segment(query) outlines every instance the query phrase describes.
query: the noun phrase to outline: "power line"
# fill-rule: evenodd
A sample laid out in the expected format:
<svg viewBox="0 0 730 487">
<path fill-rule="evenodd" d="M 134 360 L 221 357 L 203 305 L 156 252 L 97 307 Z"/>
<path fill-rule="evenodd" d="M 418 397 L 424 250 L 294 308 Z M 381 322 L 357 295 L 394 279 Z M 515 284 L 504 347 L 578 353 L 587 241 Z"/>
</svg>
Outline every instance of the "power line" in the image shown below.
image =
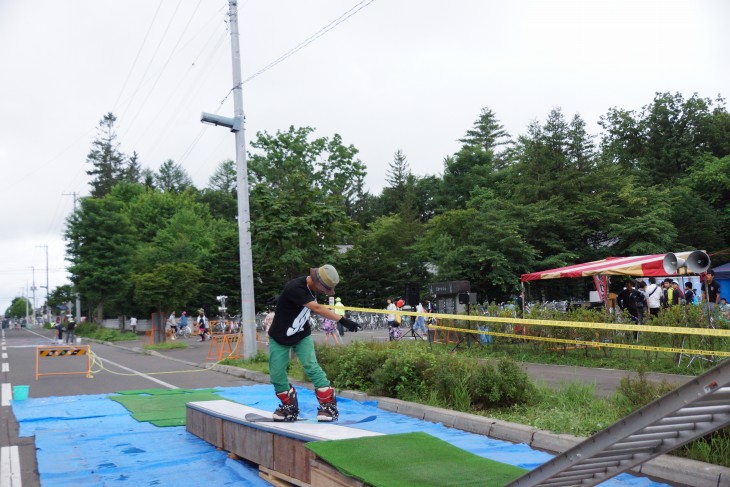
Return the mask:
<svg viewBox="0 0 730 487">
<path fill-rule="evenodd" d="M 282 62 L 289 57 L 310 44 L 348 19 L 375 1 L 373 0 L 363 0 L 355 5 L 315 33 L 282 55 L 278 58 L 250 76 L 242 81 L 243 85 Z M 236 88 L 234 87 L 231 92 Z"/>
<path fill-rule="evenodd" d="M 120 118 L 123 118 L 127 111 L 131 106 L 132 102 L 141 88 L 143 84 L 145 78 L 157 55 L 167 34 L 180 7 L 182 0 L 179 0 L 176 6 L 172 16 L 169 21 L 166 27 L 162 37 L 159 42 L 152 56 L 149 61 L 141 78 L 129 101 Z"/>
<path fill-rule="evenodd" d="M 132 65 L 128 71 L 127 76 L 125 80 L 118 96 L 116 100 L 112 106 L 113 106 L 112 112 L 114 112 L 122 96 L 133 71 L 142 52 L 152 28 L 154 25 L 164 0 L 160 0 L 152 20 L 149 26 L 135 58 Z"/>
<path fill-rule="evenodd" d="M 196 13 L 203 0 L 199 0 L 195 8 L 191 14 L 186 24 L 174 45 L 167 59 L 164 63 L 147 95 L 140 105 L 140 107 L 132 119 L 128 124 L 129 127 L 133 126 L 134 122 L 145 107 L 148 99 L 149 99 L 171 60 L 184 35 L 187 31 Z"/>
</svg>

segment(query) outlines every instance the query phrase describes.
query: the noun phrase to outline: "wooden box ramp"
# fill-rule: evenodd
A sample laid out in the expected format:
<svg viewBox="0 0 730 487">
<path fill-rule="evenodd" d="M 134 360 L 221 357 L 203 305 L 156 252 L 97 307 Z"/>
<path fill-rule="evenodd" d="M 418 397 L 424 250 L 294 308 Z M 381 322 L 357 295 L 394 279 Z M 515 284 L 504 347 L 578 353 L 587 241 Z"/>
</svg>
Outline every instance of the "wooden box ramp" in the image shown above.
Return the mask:
<svg viewBox="0 0 730 487">
<path fill-rule="evenodd" d="M 590 486 L 598 484 L 649 460 L 722 428 L 730 424 L 730 358 L 702 375 L 693 379 L 671 392 L 629 415 L 511 483 L 508 487 L 535 487 Z"/>
<path fill-rule="evenodd" d="M 218 448 L 225 450 L 260 466 L 260 476 L 274 485 L 286 486 L 291 485 L 306 486 L 311 485 L 310 463 L 315 459 L 315 454 L 304 447 L 305 443 L 313 441 L 336 440 L 375 436 L 383 434 L 334 424 L 311 421 L 285 422 L 262 422 L 246 420 L 246 415 L 254 415 L 271 417 L 271 411 L 266 411 L 225 400 L 191 402 L 186 405 L 186 430 Z"/>
</svg>

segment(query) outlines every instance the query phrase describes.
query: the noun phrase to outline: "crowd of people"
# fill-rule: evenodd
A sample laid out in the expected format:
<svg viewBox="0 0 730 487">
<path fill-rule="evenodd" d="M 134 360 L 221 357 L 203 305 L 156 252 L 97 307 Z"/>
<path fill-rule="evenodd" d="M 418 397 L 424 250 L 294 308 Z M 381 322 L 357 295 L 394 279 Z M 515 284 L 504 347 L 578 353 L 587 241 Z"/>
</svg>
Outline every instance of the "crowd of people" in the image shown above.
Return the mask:
<svg viewBox="0 0 730 487">
<path fill-rule="evenodd" d="M 684 305 L 685 306 L 706 304 L 710 313 L 715 314 L 726 319 L 730 318 L 727 300 L 721 297 L 720 285 L 714 280 L 714 270 L 708 270 L 705 275 L 700 289 L 695 289 L 692 281 L 685 281 L 683 290 L 677 280 L 670 278 L 665 278 L 659 285 L 654 277 L 648 277 L 648 283 L 643 280 L 634 281 L 630 279 L 625 282 L 625 286 L 616 298 L 617 306 L 628 313 L 632 321 L 639 324 L 645 322 L 648 318 L 657 316 L 662 308 Z"/>
</svg>

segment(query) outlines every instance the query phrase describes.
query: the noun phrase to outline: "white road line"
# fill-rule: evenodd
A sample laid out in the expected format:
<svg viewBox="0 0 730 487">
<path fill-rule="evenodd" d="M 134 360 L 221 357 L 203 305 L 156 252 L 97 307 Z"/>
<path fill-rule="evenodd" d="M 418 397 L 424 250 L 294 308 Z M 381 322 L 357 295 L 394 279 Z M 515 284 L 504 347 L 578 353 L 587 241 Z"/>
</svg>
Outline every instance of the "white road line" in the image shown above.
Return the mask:
<svg viewBox="0 0 730 487">
<path fill-rule="evenodd" d="M 4 345 L 2 345 L 2 351 L 6 351 L 7 349 L 8 348 Z"/>
<path fill-rule="evenodd" d="M 178 389 L 179 387 L 173 385 L 165 382 L 143 373 L 135 370 L 116 363 L 107 359 L 102 358 L 97 355 L 97 358 L 102 361 L 113 365 L 120 368 L 131 372 L 163 386 L 172 389 Z"/>
<path fill-rule="evenodd" d="M 18 446 L 4 446 L 0 448 L 0 472 L 3 472 L 0 476 L 0 487 L 22 487 Z"/>
<path fill-rule="evenodd" d="M 2 363 L 2 367 L 0 371 L 1 372 L 9 372 L 9 363 L 5 362 Z"/>
<path fill-rule="evenodd" d="M 2 357 L 0 358 L 4 359 L 8 359 L 8 354 L 6 353 L 2 353 Z"/>
<path fill-rule="evenodd" d="M 12 395 L 12 388 L 10 383 L 2 383 L 0 387 L 0 395 L 1 397 L 0 402 L 0 406 L 10 406 L 10 402 L 13 398 Z"/>
</svg>

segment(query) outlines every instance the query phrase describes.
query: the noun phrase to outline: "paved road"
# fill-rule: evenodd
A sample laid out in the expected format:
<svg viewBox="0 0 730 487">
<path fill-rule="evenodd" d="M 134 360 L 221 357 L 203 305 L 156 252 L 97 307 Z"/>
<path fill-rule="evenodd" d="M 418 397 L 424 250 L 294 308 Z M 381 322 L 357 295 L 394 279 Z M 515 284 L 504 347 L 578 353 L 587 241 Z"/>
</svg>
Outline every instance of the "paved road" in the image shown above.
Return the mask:
<svg viewBox="0 0 730 487">
<path fill-rule="evenodd" d="M 29 396 L 35 398 L 41 397 L 111 393 L 115 391 L 159 387 L 199 388 L 213 386 L 233 387 L 252 383 L 241 378 L 201 368 L 210 352 L 208 342 L 200 342 L 195 338 L 185 339 L 189 348 L 169 350 L 150 355 L 142 353 L 143 336 L 134 341 L 111 345 L 92 343 L 92 350 L 101 363 L 92 365 L 93 378 L 86 378 L 85 374 L 44 376 L 35 381 L 36 359 L 36 346 L 51 345 L 54 333 L 50 330 L 3 329 L 3 368 L 0 374 L 0 382 L 9 385 L 30 384 Z M 626 372 L 617 370 L 534 364 L 522 364 L 533 379 L 554 387 L 573 382 L 595 384 L 598 395 L 607 396 L 615 391 Z M 34 487 L 39 485 L 33 438 L 18 438 L 18 424 L 3 397 L 3 405 L 0 409 L 0 447 L 17 446 L 19 452 L 23 486 Z M 38 360 L 40 372 L 85 372 L 86 362 L 84 357 L 47 357 Z M 354 340 L 387 340 L 387 332 L 382 330 L 345 333 L 344 344 Z M 665 380 L 679 385 L 690 378 L 686 376 L 662 374 L 649 374 L 652 380 Z M 315 341 L 321 343 L 324 339 L 323 333 L 314 333 Z M 261 343 L 259 348 L 266 349 L 266 345 Z"/>
<path fill-rule="evenodd" d="M 0 381 L 3 385 L 0 410 L 0 448 L 17 447 L 23 487 L 39 487 L 34 438 L 19 438 L 18 433 L 18 424 L 7 401 L 6 390 L 14 385 L 30 385 L 29 397 L 34 398 L 57 396 L 104 394 L 124 390 L 151 388 L 199 388 L 216 386 L 233 387 L 254 383 L 234 376 L 190 366 L 160 355 L 146 355 L 132 349 L 142 343 L 129 343 L 126 348 L 94 343 L 91 348 L 101 363 L 92 365 L 93 377 L 88 379 L 85 374 L 42 376 L 35 380 L 36 362 L 36 347 L 52 345 L 53 332 L 47 330 L 5 329 L 1 333 L 2 351 Z M 55 372 L 86 372 L 87 362 L 84 356 L 67 357 L 47 357 L 39 359 L 38 364 L 40 373 Z M 184 359 L 199 358 L 198 362 L 204 362 L 208 349 L 195 342 Z M 2 475 L 6 477 L 8 465 L 2 463 Z"/>
</svg>

